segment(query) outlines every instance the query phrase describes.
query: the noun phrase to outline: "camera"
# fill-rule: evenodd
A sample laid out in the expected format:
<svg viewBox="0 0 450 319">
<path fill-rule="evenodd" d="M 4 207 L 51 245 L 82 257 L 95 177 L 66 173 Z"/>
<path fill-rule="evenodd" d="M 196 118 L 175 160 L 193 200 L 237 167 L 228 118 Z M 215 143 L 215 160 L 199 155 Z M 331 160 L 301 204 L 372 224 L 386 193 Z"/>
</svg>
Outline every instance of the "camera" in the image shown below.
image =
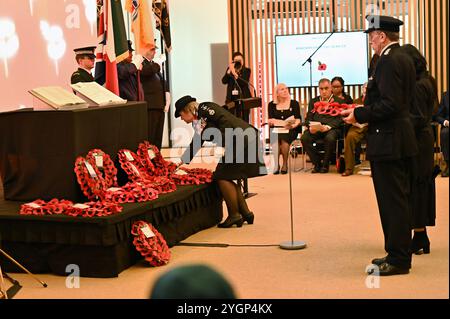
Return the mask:
<svg viewBox="0 0 450 319">
<path fill-rule="evenodd" d="M 234 63 L 234 67 L 237 69 L 240 69 L 242 66 L 241 62 L 237 61 L 233 62 Z"/>
</svg>

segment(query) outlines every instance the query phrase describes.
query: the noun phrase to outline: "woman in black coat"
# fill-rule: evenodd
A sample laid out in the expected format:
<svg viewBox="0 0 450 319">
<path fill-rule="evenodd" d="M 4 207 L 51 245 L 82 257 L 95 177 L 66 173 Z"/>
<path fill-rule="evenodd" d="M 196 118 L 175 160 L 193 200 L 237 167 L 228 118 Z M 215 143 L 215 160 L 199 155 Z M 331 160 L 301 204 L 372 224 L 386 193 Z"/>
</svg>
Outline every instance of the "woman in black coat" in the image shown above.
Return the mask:
<svg viewBox="0 0 450 319">
<path fill-rule="evenodd" d="M 212 141 L 225 148 L 225 152 L 213 175 L 213 179 L 217 182 L 226 203 L 229 215 L 225 221 L 217 226 L 221 228 L 228 228 L 234 225 L 240 228 L 245 220 L 249 224 L 253 224 L 254 214 L 250 211 L 240 188 L 233 180 L 251 178 L 267 174 L 259 141 L 259 133 L 257 129 L 228 112 L 225 108 L 211 102 L 197 103 L 195 98 L 185 95 L 176 102 L 175 117 L 179 117 L 188 124 L 193 123 L 197 130 L 189 147 L 182 157 L 182 163 L 189 163 L 200 148 L 204 141 Z"/>
<path fill-rule="evenodd" d="M 432 76 L 427 72 L 427 63 L 425 57 L 413 46 L 408 44 L 401 47 L 412 59 L 414 63 L 416 71 L 416 82 L 414 98 L 410 110 L 410 115 L 415 131 L 415 135 L 419 151 L 415 159 L 414 174 L 411 187 L 411 197 L 412 225 L 414 229 L 414 235 L 411 246 L 411 252 L 417 254 L 426 253 L 430 253 L 430 243 L 426 231 L 426 226 L 435 226 L 436 210 L 435 177 L 438 173 L 438 168 L 436 169 L 434 163 L 434 137 L 431 125 L 432 115 L 437 112 L 438 100 L 436 82 Z"/>
</svg>

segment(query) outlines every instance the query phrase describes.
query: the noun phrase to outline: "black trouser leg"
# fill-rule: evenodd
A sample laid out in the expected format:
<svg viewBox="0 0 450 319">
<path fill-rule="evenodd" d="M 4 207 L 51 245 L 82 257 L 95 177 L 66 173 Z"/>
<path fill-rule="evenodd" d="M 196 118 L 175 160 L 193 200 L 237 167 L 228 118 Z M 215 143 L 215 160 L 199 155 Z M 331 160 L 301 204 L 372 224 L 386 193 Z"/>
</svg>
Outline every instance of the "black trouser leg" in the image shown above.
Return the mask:
<svg viewBox="0 0 450 319">
<path fill-rule="evenodd" d="M 443 127 L 442 125 L 441 130 L 440 136 L 441 138 L 441 149 L 445 160 L 448 165 L 449 161 L 449 128 L 447 127 Z"/>
<path fill-rule="evenodd" d="M 371 162 L 373 180 L 385 241 L 385 249 L 388 253 L 387 260 L 388 263 L 404 268 L 411 268 L 411 255 L 409 251 L 411 240 L 411 219 L 409 206 L 410 186 L 410 160 L 401 160 L 382 162 Z"/>
<path fill-rule="evenodd" d="M 317 151 L 315 147 L 313 145 L 314 139 L 312 135 L 309 131 L 305 131 L 302 135 L 301 137 L 301 141 L 306 153 L 307 153 L 312 162 L 315 167 L 319 167 L 320 165 L 320 156 Z"/>
<path fill-rule="evenodd" d="M 164 128 L 165 114 L 163 110 L 154 109 L 148 109 L 148 138 L 150 143 L 161 149 L 163 132 Z"/>
<path fill-rule="evenodd" d="M 325 153 L 324 154 L 323 165 L 324 167 L 328 167 L 331 159 L 331 157 L 336 148 L 336 143 L 338 135 L 338 131 L 336 129 L 332 129 L 326 133 L 324 139 L 324 149 Z"/>
</svg>

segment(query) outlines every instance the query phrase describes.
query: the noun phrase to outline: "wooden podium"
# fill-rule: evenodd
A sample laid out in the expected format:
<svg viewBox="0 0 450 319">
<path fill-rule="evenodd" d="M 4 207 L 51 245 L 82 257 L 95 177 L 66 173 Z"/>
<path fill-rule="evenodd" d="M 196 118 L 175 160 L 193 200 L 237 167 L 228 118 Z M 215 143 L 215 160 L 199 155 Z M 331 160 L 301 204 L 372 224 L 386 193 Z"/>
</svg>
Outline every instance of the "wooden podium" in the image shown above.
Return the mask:
<svg viewBox="0 0 450 319">
<path fill-rule="evenodd" d="M 246 122 L 250 122 L 249 121 L 248 117 L 246 120 L 245 115 L 246 111 L 249 111 L 254 108 L 258 108 L 262 106 L 262 99 L 259 97 L 253 97 L 249 98 L 246 98 L 238 99 L 227 104 L 226 105 L 226 106 L 229 111 L 233 111 L 234 115 L 246 121 Z"/>
</svg>

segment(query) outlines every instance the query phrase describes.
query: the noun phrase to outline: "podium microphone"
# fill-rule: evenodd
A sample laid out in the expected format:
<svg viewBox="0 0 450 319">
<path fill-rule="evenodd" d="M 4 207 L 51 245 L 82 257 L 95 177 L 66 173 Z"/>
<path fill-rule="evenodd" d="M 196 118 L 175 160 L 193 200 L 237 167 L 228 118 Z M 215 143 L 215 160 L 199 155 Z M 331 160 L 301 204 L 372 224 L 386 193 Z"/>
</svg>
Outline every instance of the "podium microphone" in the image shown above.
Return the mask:
<svg viewBox="0 0 450 319">
<path fill-rule="evenodd" d="M 283 242 L 279 245 L 281 249 L 290 250 L 298 250 L 306 248 L 306 243 L 302 241 L 294 241 L 294 230 L 293 225 L 294 221 L 293 214 L 293 209 L 292 188 L 292 169 L 291 156 L 289 156 L 289 182 L 290 194 L 289 192 L 290 200 L 290 204 L 291 226 L 291 240 L 289 241 Z M 289 153 L 290 155 L 291 150 L 290 148 Z"/>
<path fill-rule="evenodd" d="M 255 87 L 251 82 L 246 80 L 241 77 L 238 77 L 238 79 L 239 79 L 247 84 L 252 87 L 254 95 L 254 97 L 257 97 L 257 92 Z"/>
</svg>

